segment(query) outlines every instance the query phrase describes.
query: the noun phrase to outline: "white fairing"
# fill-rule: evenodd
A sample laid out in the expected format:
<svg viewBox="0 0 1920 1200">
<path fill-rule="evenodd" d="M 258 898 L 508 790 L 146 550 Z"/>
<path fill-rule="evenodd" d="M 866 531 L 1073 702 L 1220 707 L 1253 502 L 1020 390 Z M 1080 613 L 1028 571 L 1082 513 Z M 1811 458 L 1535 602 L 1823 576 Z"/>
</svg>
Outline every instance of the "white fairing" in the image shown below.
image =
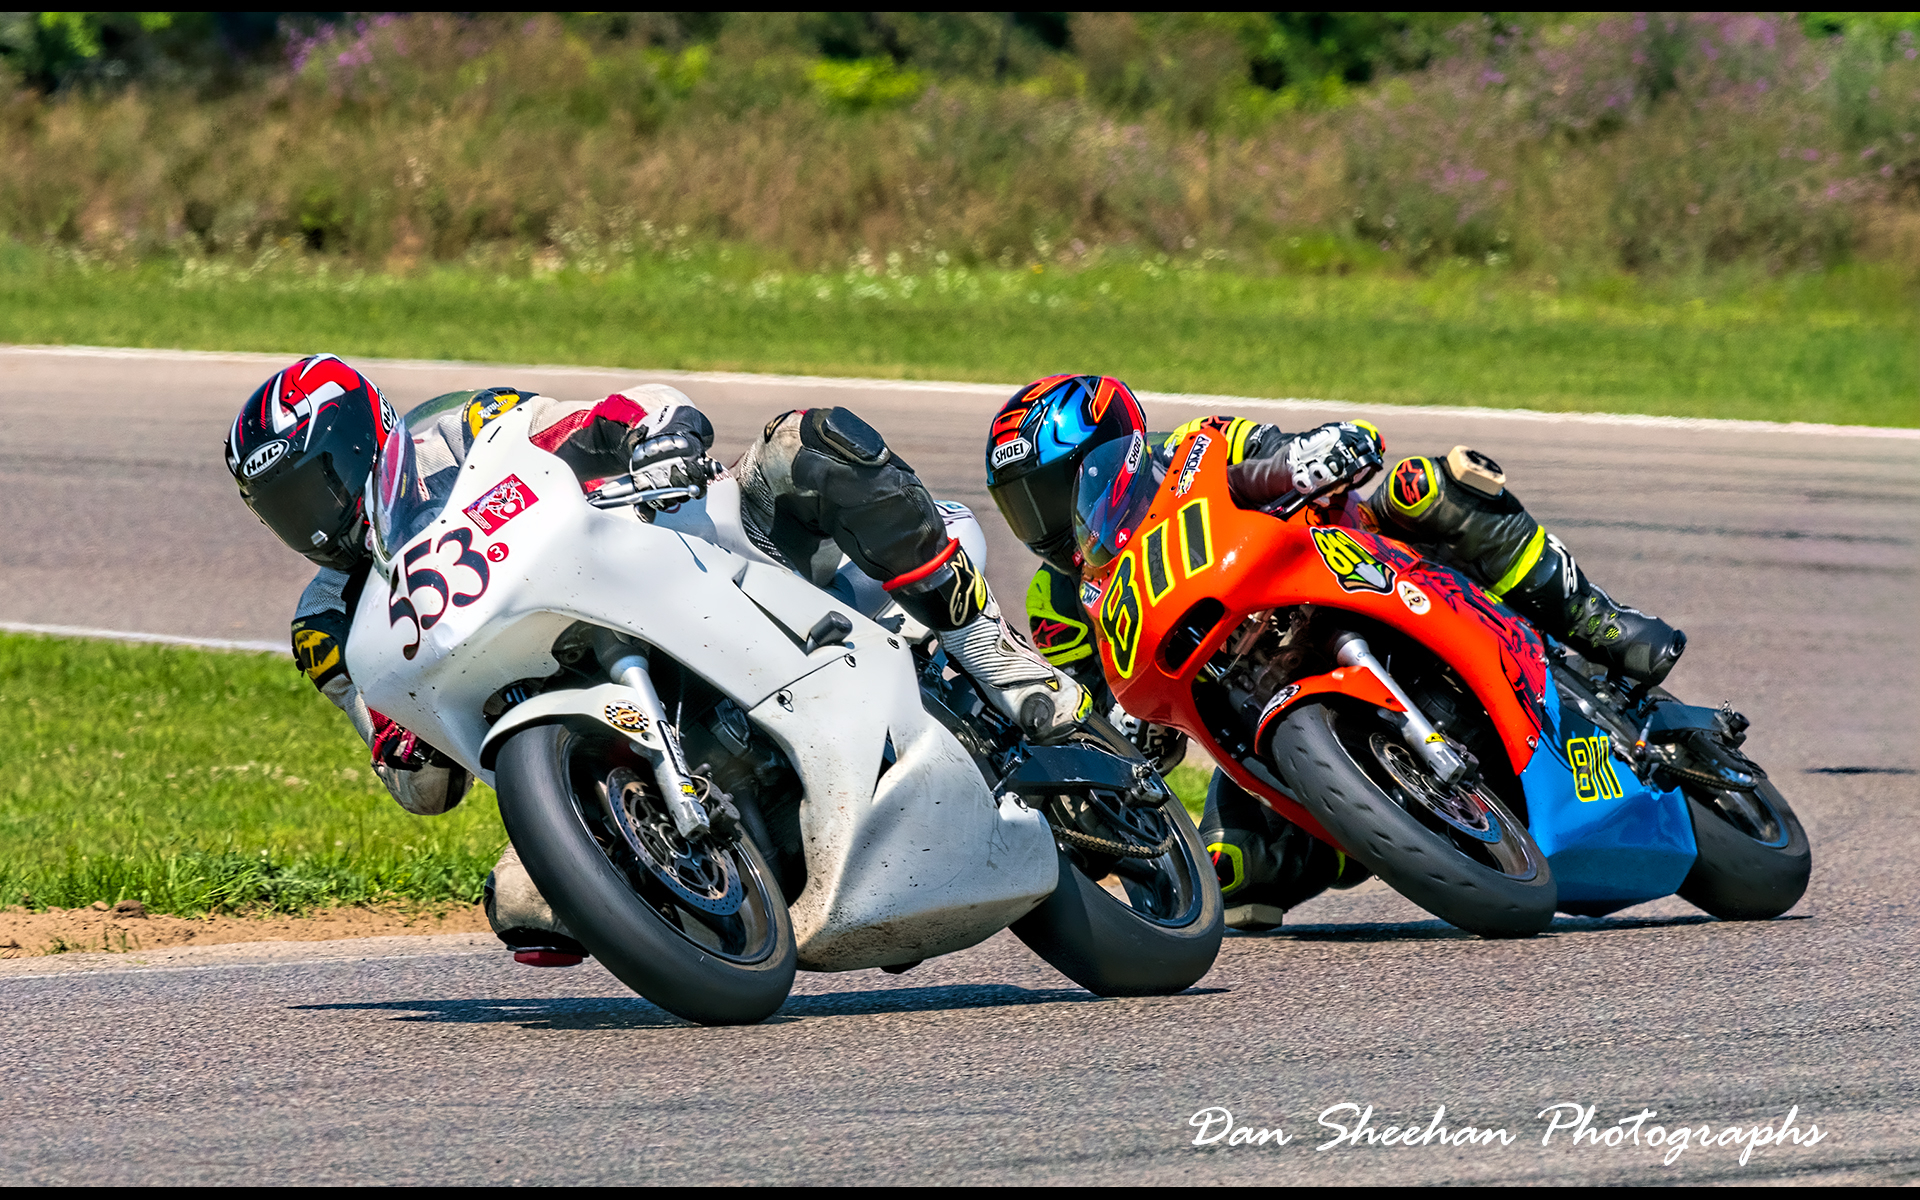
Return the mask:
<svg viewBox="0 0 1920 1200">
<path fill-rule="evenodd" d="M 546 678 L 559 668 L 548 651 L 575 620 L 628 632 L 698 673 L 745 710 L 788 754 L 805 787 L 800 819 L 810 882 L 791 909 L 801 965 L 827 971 L 909 962 L 973 945 L 1020 917 L 1054 889 L 1057 852 L 1043 817 L 1011 802 L 998 806 L 964 748 L 922 706 L 910 650 L 845 599 L 816 588 L 755 550 L 740 531 L 737 492 L 717 484 L 712 505 L 692 504 L 655 526 L 624 510 L 598 511 L 586 502 L 568 466 L 526 440 L 527 413 L 511 410 L 488 425 L 472 449 L 442 515 L 399 549 L 387 577 L 368 580 L 348 644 L 348 669 L 370 705 L 440 747 L 491 784 L 481 751 L 527 721 L 514 709 L 491 730 L 482 715 L 483 702 L 513 680 Z M 844 643 L 805 653 L 800 643 L 830 610 L 847 614 L 855 629 Z M 513 476 L 521 483 L 517 502 L 471 517 L 465 512 Z M 600 713 L 609 683 L 579 693 L 580 712 Z M 567 702 L 551 691 L 527 703 L 549 714 Z"/>
</svg>

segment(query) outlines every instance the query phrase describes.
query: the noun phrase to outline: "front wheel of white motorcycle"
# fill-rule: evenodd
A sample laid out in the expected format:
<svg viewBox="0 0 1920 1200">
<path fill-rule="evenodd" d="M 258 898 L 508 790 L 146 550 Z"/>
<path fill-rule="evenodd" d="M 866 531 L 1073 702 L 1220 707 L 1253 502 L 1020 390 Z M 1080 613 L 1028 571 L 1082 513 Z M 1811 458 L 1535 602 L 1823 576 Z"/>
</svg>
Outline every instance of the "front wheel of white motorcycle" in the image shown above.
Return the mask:
<svg viewBox="0 0 1920 1200">
<path fill-rule="evenodd" d="M 1170 995 L 1194 985 L 1212 968 L 1224 936 L 1223 903 L 1210 860 L 1178 799 L 1157 807 L 1140 807 L 1097 793 L 1088 797 L 1057 797 L 1047 806 L 1059 853 L 1059 886 L 1041 905 L 1011 927 L 1016 936 L 1053 967 L 1088 990 L 1102 996 Z"/>
<path fill-rule="evenodd" d="M 796 974 L 796 948 L 788 912 L 772 871 L 748 838 L 680 837 L 662 803 L 649 767 L 623 745 L 545 724 L 516 733 L 503 744 L 496 763 L 496 786 L 506 830 L 536 885 L 572 934 L 612 973 L 648 1000 L 689 1021 L 710 1025 L 755 1023 L 775 1013 L 790 992 Z"/>
</svg>

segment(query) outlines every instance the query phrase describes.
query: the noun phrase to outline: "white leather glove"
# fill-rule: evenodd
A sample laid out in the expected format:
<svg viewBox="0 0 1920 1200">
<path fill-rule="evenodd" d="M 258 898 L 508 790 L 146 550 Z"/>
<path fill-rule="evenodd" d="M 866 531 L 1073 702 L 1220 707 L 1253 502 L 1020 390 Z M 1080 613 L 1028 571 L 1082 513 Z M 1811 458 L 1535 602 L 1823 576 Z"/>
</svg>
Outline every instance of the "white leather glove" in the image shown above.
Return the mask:
<svg viewBox="0 0 1920 1200">
<path fill-rule="evenodd" d="M 1378 429 L 1366 422 L 1341 422 L 1326 424 L 1295 436 L 1288 444 L 1286 451 L 1293 489 L 1305 500 L 1316 499 L 1364 483 L 1382 468 L 1385 443 Z"/>
<path fill-rule="evenodd" d="M 703 485 L 719 473 L 718 464 L 707 458 L 704 449 L 696 439 L 682 434 L 667 434 L 648 439 L 635 446 L 630 457 L 630 469 L 637 487 L 649 489 Z"/>
</svg>

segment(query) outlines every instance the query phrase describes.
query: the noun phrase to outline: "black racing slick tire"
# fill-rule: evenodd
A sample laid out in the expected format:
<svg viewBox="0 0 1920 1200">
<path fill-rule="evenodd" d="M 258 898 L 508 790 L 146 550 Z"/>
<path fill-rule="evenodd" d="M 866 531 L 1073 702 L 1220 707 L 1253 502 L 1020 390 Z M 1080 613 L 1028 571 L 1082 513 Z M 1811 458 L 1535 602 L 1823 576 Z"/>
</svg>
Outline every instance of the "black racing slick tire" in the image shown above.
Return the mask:
<svg viewBox="0 0 1920 1200">
<path fill-rule="evenodd" d="M 750 839 L 684 841 L 647 857 L 649 847 L 668 846 L 675 834 L 648 810 L 659 796 L 648 769 L 625 746 L 584 737 L 557 725 L 542 725 L 513 734 L 502 746 L 496 763 L 496 787 L 506 829 L 534 883 L 573 936 L 609 971 L 649 1001 L 691 1022 L 709 1025 L 751 1024 L 769 1017 L 786 1001 L 796 975 L 796 945 L 787 909 L 772 871 Z M 640 828 L 637 840 L 624 836 L 606 797 L 617 788 L 631 829 Z"/>
<path fill-rule="evenodd" d="M 1686 789 L 1699 856 L 1676 894 L 1709 914 L 1723 920 L 1769 920 L 1788 912 L 1802 897 L 1810 879 L 1811 857 L 1807 835 L 1785 800 L 1771 782 L 1763 779 L 1753 793 L 1696 796 L 1692 787 Z"/>
<path fill-rule="evenodd" d="M 1223 905 L 1211 861 L 1178 799 L 1156 809 L 1138 810 L 1175 839 L 1169 851 L 1153 859 L 1117 859 L 1059 842 L 1059 886 L 1042 904 L 1010 927 L 1016 936 L 1051 966 L 1090 992 L 1107 997 L 1169 995 L 1185 991 L 1211 970 L 1224 936 Z M 1096 880 L 1110 875 L 1129 899 L 1124 901 Z"/>
<path fill-rule="evenodd" d="M 1409 900 L 1448 923 L 1489 938 L 1530 936 L 1547 928 L 1555 913 L 1557 890 L 1547 861 L 1524 827 L 1484 784 L 1444 790 L 1406 749 L 1397 732 L 1370 709 L 1307 702 L 1285 716 L 1274 733 L 1270 752 L 1275 770 L 1299 803 L 1355 858 Z"/>
</svg>

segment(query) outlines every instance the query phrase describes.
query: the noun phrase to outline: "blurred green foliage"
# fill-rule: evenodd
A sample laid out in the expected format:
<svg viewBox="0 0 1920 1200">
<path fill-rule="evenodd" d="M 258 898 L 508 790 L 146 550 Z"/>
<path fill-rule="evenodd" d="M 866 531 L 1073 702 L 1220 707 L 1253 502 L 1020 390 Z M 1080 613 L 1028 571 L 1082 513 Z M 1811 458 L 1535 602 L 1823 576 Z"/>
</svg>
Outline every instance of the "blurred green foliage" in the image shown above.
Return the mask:
<svg viewBox="0 0 1920 1200">
<path fill-rule="evenodd" d="M 1233 80 L 1302 99 L 1335 97 L 1386 74 L 1420 70 L 1451 54 L 1479 51 L 1582 14 L 1527 12 L 1207 12 L 1104 14 L 1135 25 L 1138 36 L 1116 39 L 1093 12 L 864 12 L 745 13 L 717 12 L 602 12 L 557 14 L 571 27 L 595 38 L 636 41 L 677 51 L 713 43 L 729 32 L 838 63 L 883 59 L 932 78 L 1019 79 L 1036 74 L 1050 58 L 1091 59 L 1085 70 L 1101 93 L 1129 108 L 1180 93 L 1180 75 L 1200 69 L 1211 87 L 1220 68 Z M 337 12 L 17 12 L 0 14 L 0 58 L 32 86 L 48 91 L 68 85 L 229 78 L 237 65 L 269 62 L 303 37 L 368 22 L 374 15 Z M 1920 27 L 1920 13 L 1819 12 L 1799 14 L 1809 36 L 1871 36 L 1889 40 Z"/>
</svg>

